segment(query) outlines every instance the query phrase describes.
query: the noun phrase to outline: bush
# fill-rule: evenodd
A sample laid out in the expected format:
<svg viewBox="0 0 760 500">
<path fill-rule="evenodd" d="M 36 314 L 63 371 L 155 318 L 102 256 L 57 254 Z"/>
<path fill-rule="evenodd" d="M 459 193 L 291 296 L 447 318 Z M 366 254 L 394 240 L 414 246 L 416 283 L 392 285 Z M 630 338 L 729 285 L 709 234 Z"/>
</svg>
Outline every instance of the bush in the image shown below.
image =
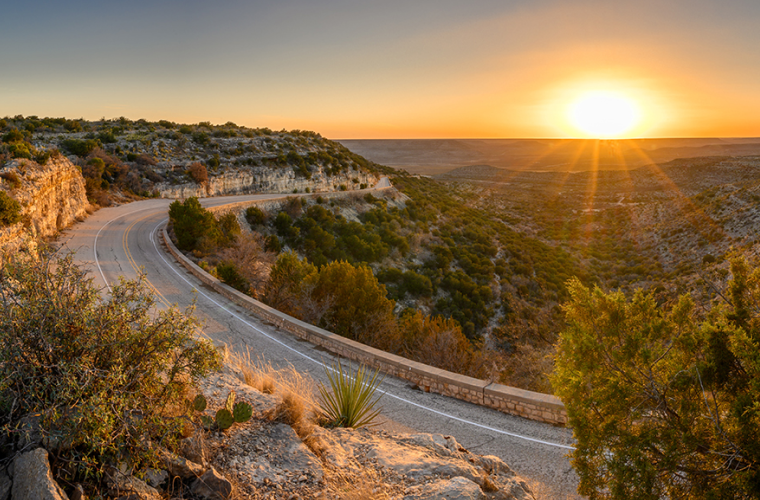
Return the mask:
<svg viewBox="0 0 760 500">
<path fill-rule="evenodd" d="M 0 423 L 3 427 L 2 445 L 8 459 L 23 419 L 38 419 L 44 443 L 55 451 L 61 478 L 72 480 L 103 472 L 106 464 L 119 462 L 127 455 L 136 467 L 154 462 L 156 446 L 145 446 L 145 437 L 162 446 L 171 446 L 182 426 L 177 410 L 190 383 L 220 367 L 220 356 L 209 342 L 197 339 L 195 320 L 175 308 L 154 311 L 155 301 L 143 276 L 133 281 L 122 280 L 113 287 L 110 297 L 104 299 L 83 270 L 75 266 L 71 256 L 34 258 L 18 256 L 4 258 L 0 273 L 0 287 L 3 291 L 0 318 Z"/>
<path fill-rule="evenodd" d="M 279 239 L 276 235 L 269 235 L 266 239 L 264 249 L 270 252 L 278 253 L 282 250 L 282 246 Z"/>
<path fill-rule="evenodd" d="M 372 343 L 376 338 L 393 319 L 394 302 L 386 298 L 386 290 L 384 285 L 379 284 L 369 267 L 362 266 L 356 267 L 345 261 L 334 261 L 324 266 L 317 272 L 312 273 L 305 278 L 304 282 L 310 293 L 307 298 L 320 312 L 319 317 L 314 319 L 318 322 L 318 326 L 324 327 L 330 331 L 361 342 Z"/>
<path fill-rule="evenodd" d="M 188 167 L 187 172 L 189 176 L 193 179 L 193 181 L 200 185 L 207 183 L 209 179 L 207 171 L 206 166 L 199 162 L 194 162 Z"/>
<path fill-rule="evenodd" d="M 20 131 L 15 128 L 4 134 L 2 138 L 3 142 L 8 143 L 13 143 L 20 142 L 24 140 L 24 134 Z"/>
<path fill-rule="evenodd" d="M 216 267 L 216 273 L 220 280 L 232 287 L 244 293 L 247 293 L 249 287 L 247 281 L 239 272 L 235 264 L 229 261 L 220 262 Z"/>
<path fill-rule="evenodd" d="M 218 231 L 218 235 L 217 244 L 224 247 L 230 247 L 241 234 L 241 230 L 235 214 L 231 212 L 227 212 L 227 213 L 220 215 L 216 220 Z"/>
<path fill-rule="evenodd" d="M 7 195 L 4 191 L 0 191 L 0 226 L 6 226 L 14 224 L 21 220 L 21 206 L 16 200 Z"/>
<path fill-rule="evenodd" d="M 255 206 L 251 206 L 246 209 L 245 216 L 247 221 L 251 227 L 264 224 L 266 218 L 264 212 L 260 208 Z"/>
<path fill-rule="evenodd" d="M 8 151 L 12 156 L 14 158 L 19 158 L 32 159 L 34 149 L 32 145 L 24 141 L 12 143 L 8 147 Z"/>
<path fill-rule="evenodd" d="M 100 146 L 97 140 L 90 139 L 86 140 L 70 139 L 66 139 L 61 144 L 66 150 L 73 154 L 83 158 L 90 154 L 94 149 Z"/>
<path fill-rule="evenodd" d="M 60 156 L 60 151 L 57 149 L 50 149 L 43 151 L 39 152 L 34 156 L 34 160 L 41 165 L 45 165 L 50 158 L 56 158 Z"/>
</svg>

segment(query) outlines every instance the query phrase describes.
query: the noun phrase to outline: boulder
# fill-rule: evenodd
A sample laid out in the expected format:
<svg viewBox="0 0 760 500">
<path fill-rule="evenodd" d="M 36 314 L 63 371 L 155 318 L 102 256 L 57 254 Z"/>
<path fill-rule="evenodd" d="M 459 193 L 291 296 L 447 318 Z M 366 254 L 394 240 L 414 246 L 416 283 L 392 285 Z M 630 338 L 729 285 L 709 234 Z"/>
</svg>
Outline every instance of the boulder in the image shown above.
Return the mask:
<svg viewBox="0 0 760 500">
<path fill-rule="evenodd" d="M 150 468 L 145 471 L 145 482 L 152 487 L 159 488 L 169 480 L 170 476 L 166 470 Z"/>
<path fill-rule="evenodd" d="M 232 496 L 233 488 L 231 483 L 213 468 L 212 468 L 195 480 L 191 488 L 193 494 L 207 500 L 226 500 Z"/>
<path fill-rule="evenodd" d="M 7 470 L 3 469 L 0 472 L 0 500 L 9 500 L 12 487 L 12 482 L 8 474 Z"/>
<path fill-rule="evenodd" d="M 180 454 L 187 459 L 202 466 L 206 467 L 206 454 L 203 436 L 198 433 L 195 435 L 191 436 L 180 441 Z"/>
<path fill-rule="evenodd" d="M 48 459 L 48 452 L 42 448 L 37 449 L 24 453 L 15 458 L 12 492 L 12 500 L 68 500 L 68 497 L 53 478 Z"/>
<path fill-rule="evenodd" d="M 159 457 L 167 471 L 170 475 L 184 479 L 199 477 L 206 471 L 203 466 L 172 453 L 167 450 L 161 450 L 159 453 Z"/>
<path fill-rule="evenodd" d="M 70 500 L 86 500 L 86 496 L 84 492 L 84 490 L 81 484 L 77 483 L 76 483 L 73 490 L 72 494 L 70 496 Z"/>
<path fill-rule="evenodd" d="M 441 480 L 428 484 L 411 488 L 408 493 L 404 496 L 404 500 L 481 500 L 486 498 L 478 484 L 466 478 L 460 477 L 456 477 L 448 480 Z"/>
<path fill-rule="evenodd" d="M 109 493 L 113 496 L 120 498 L 128 498 L 131 500 L 160 500 L 160 496 L 157 490 L 141 480 L 133 476 L 123 474 L 118 471 L 109 475 L 107 479 L 107 483 L 109 487 Z"/>
</svg>

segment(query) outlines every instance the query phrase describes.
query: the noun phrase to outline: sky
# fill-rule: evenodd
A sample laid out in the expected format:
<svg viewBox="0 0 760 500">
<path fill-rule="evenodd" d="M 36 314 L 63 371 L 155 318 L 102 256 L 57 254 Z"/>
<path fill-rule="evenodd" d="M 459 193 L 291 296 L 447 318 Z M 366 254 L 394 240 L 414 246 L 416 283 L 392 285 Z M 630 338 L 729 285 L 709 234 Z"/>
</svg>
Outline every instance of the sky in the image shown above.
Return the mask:
<svg viewBox="0 0 760 500">
<path fill-rule="evenodd" d="M 572 121 L 568 111 L 581 95 L 612 91 L 636 106 L 638 119 L 623 135 L 631 137 L 759 137 L 760 128 L 760 0 L 586 0 L 468 0 L 216 0 L 48 1 L 24 0 L 3 5 L 0 35 L 0 116 L 30 115 L 90 119 L 128 117 L 191 123 L 207 121 L 258 127 L 313 130 L 331 139 L 372 138 L 531 138 L 584 137 L 589 133 Z"/>
</svg>

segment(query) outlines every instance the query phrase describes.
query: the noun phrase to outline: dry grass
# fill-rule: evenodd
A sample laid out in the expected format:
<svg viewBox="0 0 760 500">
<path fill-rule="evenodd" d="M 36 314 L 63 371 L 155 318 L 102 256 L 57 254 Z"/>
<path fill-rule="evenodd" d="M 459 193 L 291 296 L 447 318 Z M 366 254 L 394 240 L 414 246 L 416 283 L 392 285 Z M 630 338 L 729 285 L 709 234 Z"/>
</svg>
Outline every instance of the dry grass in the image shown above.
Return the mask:
<svg viewBox="0 0 760 500">
<path fill-rule="evenodd" d="M 270 362 L 260 359 L 253 360 L 248 351 L 244 354 L 228 353 L 227 361 L 241 372 L 246 384 L 266 394 L 271 394 L 279 396 L 281 401 L 274 412 L 267 417 L 271 420 L 279 421 L 290 425 L 301 439 L 309 446 L 309 438 L 315 425 L 316 417 L 316 385 L 312 379 L 298 372 L 292 365 L 278 369 L 273 367 Z"/>
<path fill-rule="evenodd" d="M 378 472 L 370 468 L 366 468 L 359 474 L 355 474 L 338 472 L 334 472 L 327 477 L 328 487 L 321 498 L 328 498 L 336 500 L 388 500 L 394 498 L 398 498 L 399 491 L 394 491 L 393 487 L 378 474 Z"/>
</svg>

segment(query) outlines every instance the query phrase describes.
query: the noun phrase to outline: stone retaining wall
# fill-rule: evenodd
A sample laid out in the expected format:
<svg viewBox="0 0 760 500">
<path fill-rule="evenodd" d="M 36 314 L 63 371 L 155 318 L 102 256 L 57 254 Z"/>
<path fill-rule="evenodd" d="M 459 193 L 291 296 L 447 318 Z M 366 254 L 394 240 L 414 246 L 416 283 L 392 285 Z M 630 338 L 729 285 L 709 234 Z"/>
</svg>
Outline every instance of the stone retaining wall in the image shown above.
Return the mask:
<svg viewBox="0 0 760 500">
<path fill-rule="evenodd" d="M 537 421 L 564 426 L 567 422 L 567 416 L 563 403 L 555 396 L 510 387 L 461 375 L 427 365 L 376 349 L 309 324 L 280 312 L 230 287 L 204 271 L 177 249 L 164 228 L 162 232 L 164 241 L 170 253 L 186 268 L 199 279 L 218 293 L 260 318 L 294 334 L 298 337 L 338 355 L 378 369 L 383 372 L 412 382 L 425 391 L 445 395 Z"/>
</svg>

